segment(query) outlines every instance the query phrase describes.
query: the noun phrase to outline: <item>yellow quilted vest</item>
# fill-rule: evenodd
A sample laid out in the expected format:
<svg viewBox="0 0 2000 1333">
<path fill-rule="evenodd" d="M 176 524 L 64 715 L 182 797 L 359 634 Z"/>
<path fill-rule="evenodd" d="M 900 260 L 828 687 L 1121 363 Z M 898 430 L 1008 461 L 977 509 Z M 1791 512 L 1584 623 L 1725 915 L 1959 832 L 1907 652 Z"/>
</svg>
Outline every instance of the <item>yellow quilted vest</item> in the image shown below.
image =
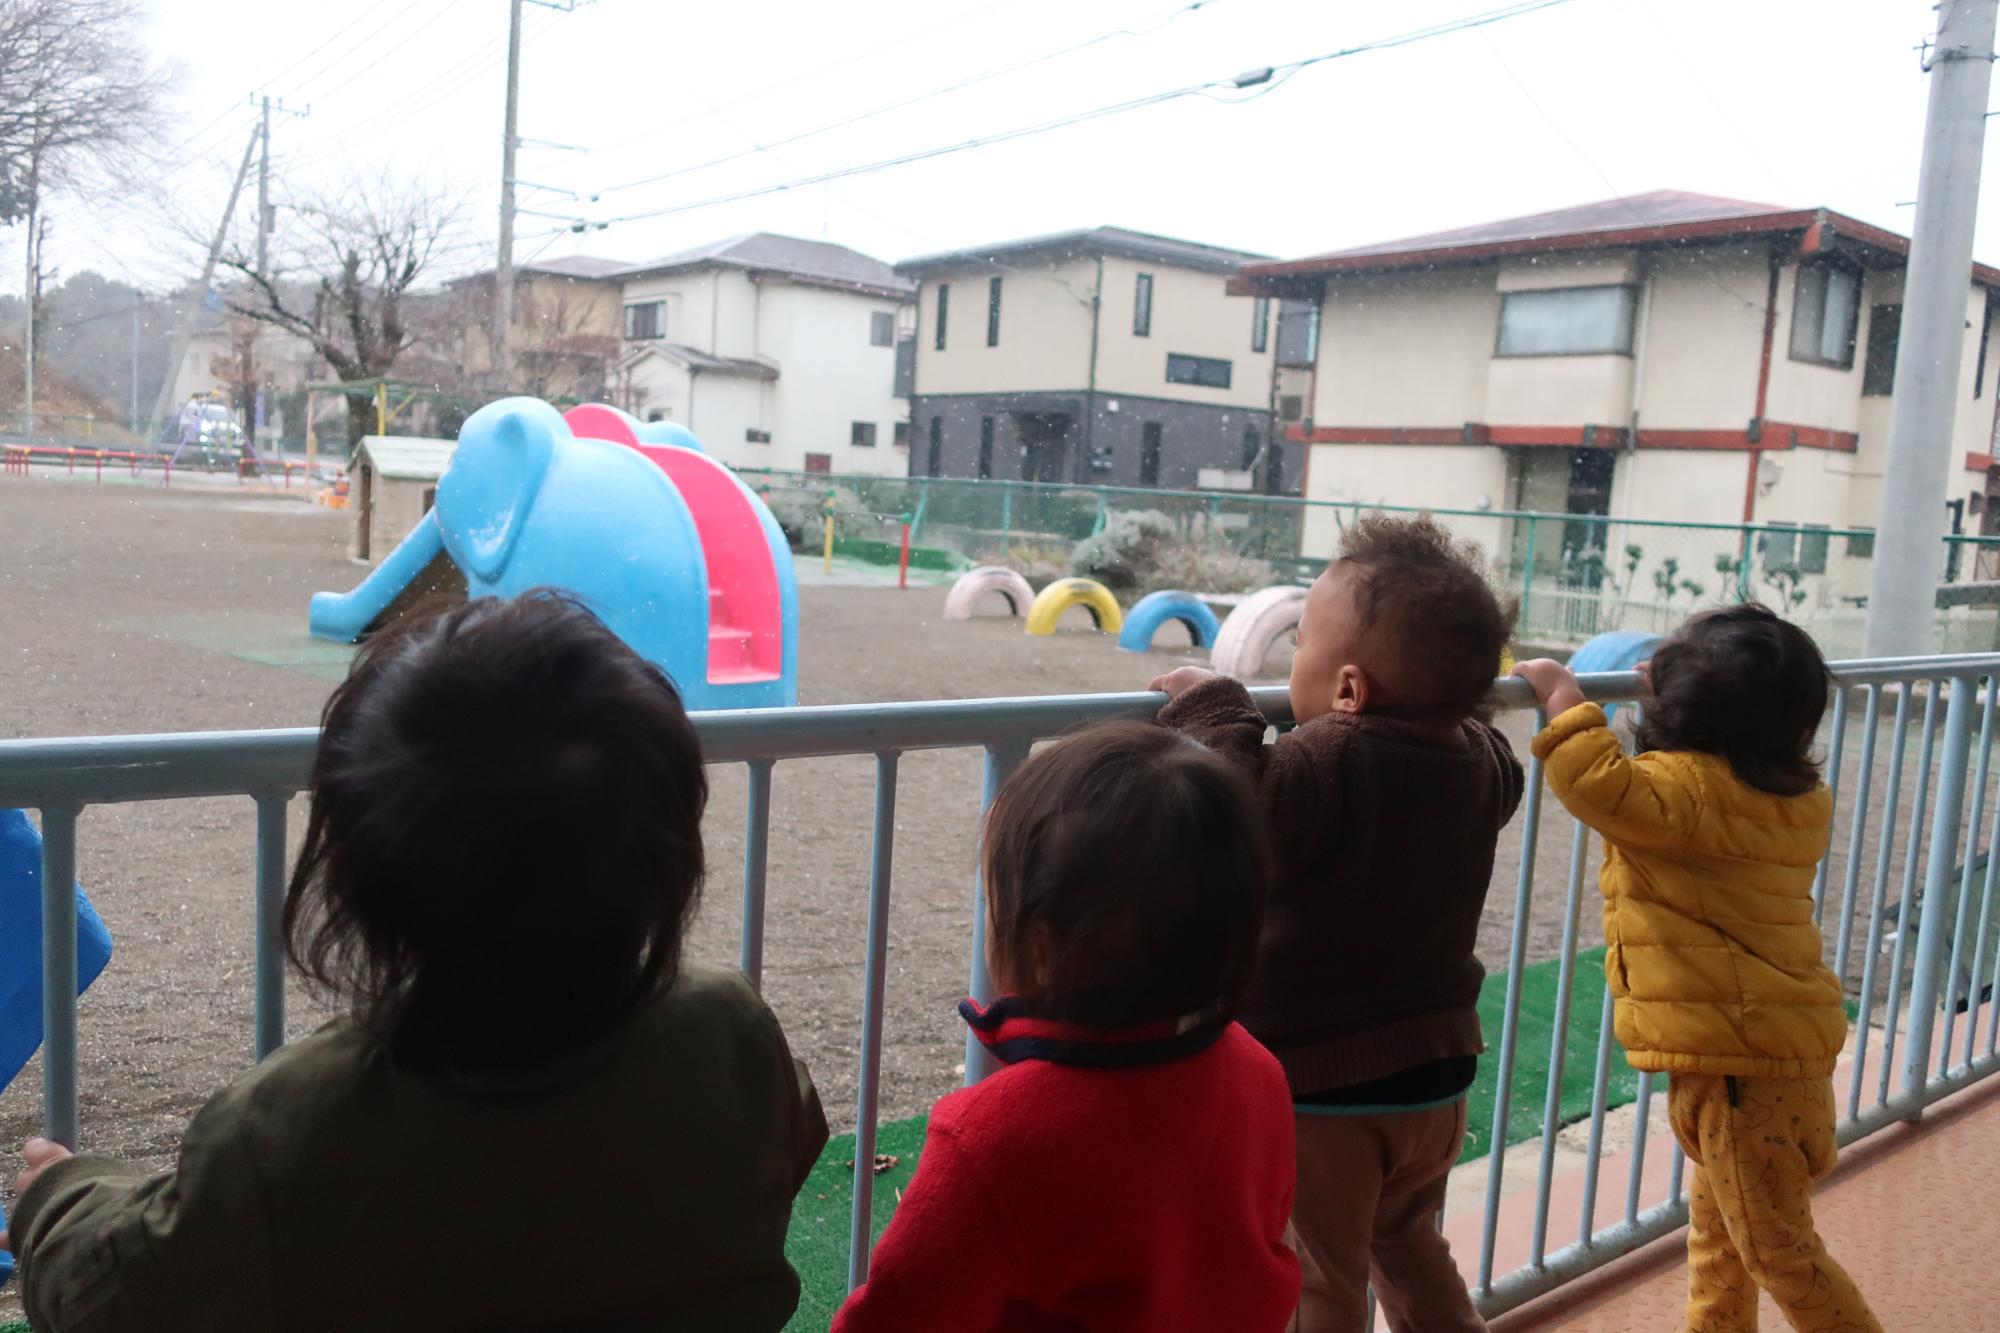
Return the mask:
<svg viewBox="0 0 2000 1333">
<path fill-rule="evenodd" d="M 1832 1073 L 1847 1027 L 1840 983 L 1821 959 L 1822 939 L 1812 916 L 1811 886 L 1830 837 L 1832 799 L 1824 785 L 1792 798 L 1763 792 L 1738 781 L 1726 760 L 1706 753 L 1676 751 L 1627 756 L 1596 704 L 1584 704 L 1559 715 L 1532 742 L 1552 790 L 1567 809 L 1605 838 L 1606 856 L 1599 883 L 1605 900 L 1606 972 L 1615 1000 L 1615 1029 L 1633 1067 L 1641 1070 L 1812 1079 Z"/>
</svg>

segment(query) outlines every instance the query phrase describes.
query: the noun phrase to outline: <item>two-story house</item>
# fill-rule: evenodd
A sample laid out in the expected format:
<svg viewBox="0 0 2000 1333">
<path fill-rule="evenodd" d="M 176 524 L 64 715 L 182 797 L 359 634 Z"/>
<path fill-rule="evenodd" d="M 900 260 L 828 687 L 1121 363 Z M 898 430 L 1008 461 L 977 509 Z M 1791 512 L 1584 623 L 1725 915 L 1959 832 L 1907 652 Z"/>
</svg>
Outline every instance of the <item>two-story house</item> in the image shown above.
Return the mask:
<svg viewBox="0 0 2000 1333">
<path fill-rule="evenodd" d="M 732 466 L 889 475 L 906 473 L 908 418 L 896 384 L 897 340 L 907 326 L 914 287 L 883 262 L 841 245 L 756 232 L 621 269 L 614 275 L 622 288 L 624 353 L 616 368 L 613 401 L 643 419 L 670 419 L 691 429 L 711 453 Z"/>
<path fill-rule="evenodd" d="M 596 399 L 603 396 L 620 351 L 620 286 L 616 274 L 630 265 L 628 260 L 578 255 L 529 260 L 517 266 L 510 346 L 513 368 L 510 389 L 552 399 Z M 488 270 L 447 283 L 446 291 L 459 302 L 450 317 L 460 333 L 459 369 L 478 383 L 493 376 L 491 337 L 494 274 Z"/>
<path fill-rule="evenodd" d="M 1274 301 L 1231 295 L 1226 285 L 1251 254 L 1110 227 L 1102 227 L 907 259 L 896 270 L 918 282 L 910 470 L 913 475 L 1168 487 L 1227 486 L 1283 490 L 1294 473 L 1271 441 Z"/>
<path fill-rule="evenodd" d="M 1244 294 L 1315 301 L 1319 318 L 1305 414 L 1287 433 L 1308 448 L 1307 498 L 1474 509 L 1555 511 L 1639 519 L 1873 527 L 1880 501 L 1908 239 L 1824 208 L 1788 208 L 1679 192 L 1658 192 L 1293 260 L 1248 265 L 1232 285 Z M 1988 364 L 2000 272 L 1979 264 L 1968 275 L 1952 487 L 1973 514 L 1982 510 L 1992 458 L 1998 365 Z M 1337 539 L 1331 512 L 1309 516 L 1304 551 L 1324 555 Z M 1497 547 L 1508 540 L 1499 524 L 1463 523 L 1468 534 Z M 1580 541 L 1598 531 L 1579 523 Z"/>
</svg>

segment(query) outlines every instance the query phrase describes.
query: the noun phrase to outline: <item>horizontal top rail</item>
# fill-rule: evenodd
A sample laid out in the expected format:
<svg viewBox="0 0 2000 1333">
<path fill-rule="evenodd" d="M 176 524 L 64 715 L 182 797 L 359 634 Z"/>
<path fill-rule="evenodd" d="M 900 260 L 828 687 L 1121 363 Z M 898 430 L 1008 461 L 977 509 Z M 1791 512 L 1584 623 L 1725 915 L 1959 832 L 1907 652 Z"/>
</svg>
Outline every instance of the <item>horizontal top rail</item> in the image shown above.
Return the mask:
<svg viewBox="0 0 2000 1333">
<path fill-rule="evenodd" d="M 223 732 L 0 740 L 0 807 L 42 808 L 233 795 L 288 795 L 306 788 L 318 733 L 316 727 Z M 1001 745 L 1052 736 L 1086 723 L 1153 716 L 1165 701 L 1157 692 L 853 704 L 696 713 L 693 718 L 708 762 L 734 762 L 925 749 Z M 1893 659 L 1835 664 L 1835 678 L 1846 686 L 2000 674 L 2000 654 Z M 1581 680 L 1586 697 L 1607 701 L 1634 697 L 1642 686 L 1639 675 L 1628 672 L 1586 676 Z M 1506 677 L 1495 682 L 1488 702 L 1504 711 L 1532 707 L 1535 699 L 1524 681 Z M 1292 720 L 1287 689 L 1271 685 L 1250 691 L 1267 718 L 1275 723 Z"/>
</svg>

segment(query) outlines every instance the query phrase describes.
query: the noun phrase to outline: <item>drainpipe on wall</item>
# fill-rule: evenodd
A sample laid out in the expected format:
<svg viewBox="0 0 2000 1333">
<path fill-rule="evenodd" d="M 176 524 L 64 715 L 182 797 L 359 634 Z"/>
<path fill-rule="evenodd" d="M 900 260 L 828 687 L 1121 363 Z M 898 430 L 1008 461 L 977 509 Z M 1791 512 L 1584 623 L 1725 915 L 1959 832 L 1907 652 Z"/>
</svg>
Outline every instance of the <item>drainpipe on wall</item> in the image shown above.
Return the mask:
<svg viewBox="0 0 2000 1333">
<path fill-rule="evenodd" d="M 1775 244 L 1769 253 L 1767 293 L 1762 334 L 1762 345 L 1753 418 L 1748 433 L 1750 447 L 1746 453 L 1746 479 L 1742 522 L 1746 524 L 1753 522 L 1764 425 L 1767 412 L 1768 385 L 1773 359 L 1776 310 L 1781 264 L 1779 252 Z M 1745 541 L 1747 550 L 1749 538 L 1746 532 Z"/>
<path fill-rule="evenodd" d="M 1636 313 L 1633 358 L 1633 372 L 1626 440 L 1628 460 L 1622 489 L 1614 483 L 1614 491 L 1621 493 L 1613 508 L 1616 517 L 1629 518 L 1634 483 L 1629 458 L 1636 455 L 1642 414 L 1645 370 L 1650 337 L 1650 322 L 1654 301 L 1656 272 L 1647 255 L 1641 255 L 1642 272 L 1638 309 Z"/>
<path fill-rule="evenodd" d="M 1096 259 L 1096 278 L 1091 301 L 1091 335 L 1087 389 L 1084 404 L 1084 417 L 1082 439 L 1079 456 L 1073 467 L 1074 481 L 1080 485 L 1090 483 L 1095 478 L 1085 475 L 1093 460 L 1094 421 L 1096 410 L 1096 391 L 1104 261 L 1101 253 Z"/>
</svg>

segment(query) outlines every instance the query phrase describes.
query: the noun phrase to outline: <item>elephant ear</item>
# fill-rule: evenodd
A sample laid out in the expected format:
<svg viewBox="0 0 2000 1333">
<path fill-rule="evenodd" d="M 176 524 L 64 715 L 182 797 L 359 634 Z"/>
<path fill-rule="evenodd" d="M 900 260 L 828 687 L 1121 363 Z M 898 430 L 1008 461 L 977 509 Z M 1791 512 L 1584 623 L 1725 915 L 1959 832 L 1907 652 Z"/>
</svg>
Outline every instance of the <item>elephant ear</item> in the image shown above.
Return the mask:
<svg viewBox="0 0 2000 1333">
<path fill-rule="evenodd" d="M 560 442 L 567 442 L 570 433 L 555 409 L 534 398 L 501 399 L 480 409 L 465 421 L 454 456 L 439 482 L 435 508 L 448 550 L 469 575 L 486 582 L 496 581 L 505 570 Z"/>
</svg>

